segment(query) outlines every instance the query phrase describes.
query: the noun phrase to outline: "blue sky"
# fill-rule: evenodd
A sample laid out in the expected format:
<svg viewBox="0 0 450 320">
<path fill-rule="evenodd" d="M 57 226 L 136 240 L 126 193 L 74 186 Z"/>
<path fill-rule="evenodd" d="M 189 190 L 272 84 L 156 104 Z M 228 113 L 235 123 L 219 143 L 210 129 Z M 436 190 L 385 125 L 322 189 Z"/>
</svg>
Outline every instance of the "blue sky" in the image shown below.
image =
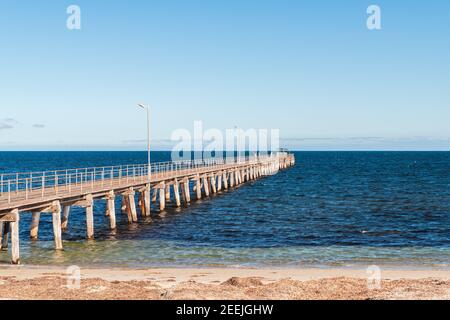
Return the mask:
<svg viewBox="0 0 450 320">
<path fill-rule="evenodd" d="M 0 0 L 0 150 L 112 150 L 145 149 L 146 122 L 144 112 L 135 106 L 140 101 L 153 106 L 152 134 L 156 146 L 162 148 L 174 130 L 180 128 L 192 129 L 194 120 L 203 120 L 205 128 L 279 128 L 283 145 L 302 150 L 450 150 L 450 1 L 395 1 L 365 0 L 324 1 L 276 0 L 103 1 L 97 0 L 45 1 Z M 372 32 L 366 28 L 367 7 L 372 4 L 380 5 L 382 14 L 382 30 Z M 71 3 L 81 7 L 81 30 L 68 30 L 66 9 Z"/>
</svg>

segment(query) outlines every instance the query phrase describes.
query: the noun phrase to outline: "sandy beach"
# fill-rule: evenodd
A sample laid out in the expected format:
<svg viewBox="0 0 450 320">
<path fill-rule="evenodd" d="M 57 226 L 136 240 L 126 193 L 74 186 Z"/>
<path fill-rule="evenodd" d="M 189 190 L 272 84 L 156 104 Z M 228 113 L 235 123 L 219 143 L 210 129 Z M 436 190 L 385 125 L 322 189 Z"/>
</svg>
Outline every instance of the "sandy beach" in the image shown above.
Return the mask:
<svg viewBox="0 0 450 320">
<path fill-rule="evenodd" d="M 276 299 L 298 300 L 341 299 L 361 300 L 374 299 L 450 299 L 450 270 L 401 270 L 397 269 L 383 270 L 380 289 L 368 289 L 366 269 L 261 269 L 241 268 L 237 269 L 227 268 L 162 268 L 140 269 L 102 268 L 104 269 L 81 268 L 81 279 L 79 288 L 66 286 L 74 283 L 63 267 L 1 266 L 0 271 L 0 299 L 87 299 L 92 300 L 115 299 L 177 300 L 186 299 Z"/>
</svg>

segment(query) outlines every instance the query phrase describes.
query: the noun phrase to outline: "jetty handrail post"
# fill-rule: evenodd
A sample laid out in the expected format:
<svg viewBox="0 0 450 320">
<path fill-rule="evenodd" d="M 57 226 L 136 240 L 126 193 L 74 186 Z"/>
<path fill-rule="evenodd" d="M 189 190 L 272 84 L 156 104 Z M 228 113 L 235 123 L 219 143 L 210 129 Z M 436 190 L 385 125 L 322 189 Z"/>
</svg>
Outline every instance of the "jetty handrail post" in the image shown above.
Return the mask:
<svg viewBox="0 0 450 320">
<path fill-rule="evenodd" d="M 59 184 L 58 177 L 56 170 L 55 173 L 54 180 L 55 178 L 54 186 L 56 194 L 58 194 L 58 182 Z"/>
<path fill-rule="evenodd" d="M 3 191 L 4 185 L 3 187 L 4 176 L 2 173 L 0 176 L 0 185 L 1 185 L 0 189 L 1 187 L 0 192 L 0 197 L 3 196 Z"/>
<path fill-rule="evenodd" d="M 149 168 L 147 171 L 148 177 L 148 181 L 150 184 L 151 178 L 151 131 L 150 126 L 151 128 L 150 113 L 150 105 L 138 104 L 139 107 L 146 110 L 147 122 L 147 164 Z"/>
<path fill-rule="evenodd" d="M 42 178 L 41 185 L 42 189 L 41 191 L 41 195 L 42 199 L 44 197 L 45 189 L 45 174 L 44 172 L 42 176 L 41 180 Z"/>
<path fill-rule="evenodd" d="M 11 203 L 11 182 L 8 178 L 8 203 Z"/>
</svg>

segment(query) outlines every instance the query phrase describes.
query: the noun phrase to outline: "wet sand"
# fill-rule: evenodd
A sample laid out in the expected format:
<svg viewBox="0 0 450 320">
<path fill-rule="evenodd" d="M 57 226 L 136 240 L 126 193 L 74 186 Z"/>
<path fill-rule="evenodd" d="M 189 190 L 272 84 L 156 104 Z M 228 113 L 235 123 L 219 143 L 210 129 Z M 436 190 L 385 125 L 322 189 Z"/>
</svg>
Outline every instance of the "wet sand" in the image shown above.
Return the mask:
<svg viewBox="0 0 450 320">
<path fill-rule="evenodd" d="M 152 300 L 205 299 L 278 299 L 301 300 L 334 299 L 450 299 L 450 270 L 402 270 L 396 269 L 382 270 L 380 289 L 369 289 L 367 281 L 366 269 L 279 269 L 223 268 L 159 268 L 141 269 L 109 268 L 99 269 L 82 267 L 80 287 L 67 287 L 67 284 L 75 284 L 68 275 L 64 267 L 0 266 L 0 299 L 116 299 L 148 299 Z"/>
</svg>

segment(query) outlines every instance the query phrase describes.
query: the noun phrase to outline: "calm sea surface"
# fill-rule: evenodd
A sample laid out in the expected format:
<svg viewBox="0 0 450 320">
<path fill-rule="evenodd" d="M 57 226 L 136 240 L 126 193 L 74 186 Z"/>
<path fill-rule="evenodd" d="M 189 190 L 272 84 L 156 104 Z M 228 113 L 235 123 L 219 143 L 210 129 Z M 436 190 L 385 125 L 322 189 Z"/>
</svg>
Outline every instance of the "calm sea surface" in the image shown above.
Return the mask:
<svg viewBox="0 0 450 320">
<path fill-rule="evenodd" d="M 249 183 L 235 190 L 214 195 L 208 200 L 194 201 L 189 207 L 179 210 L 170 206 L 163 214 L 155 215 L 151 221 L 143 221 L 138 224 L 128 225 L 126 216 L 117 212 L 118 228 L 114 234 L 109 231 L 104 201 L 95 201 L 95 241 L 85 241 L 85 215 L 81 208 L 72 208 L 68 232 L 63 235 L 65 251 L 55 252 L 53 246 L 51 215 L 42 214 L 39 241 L 29 241 L 30 214 L 23 213 L 21 223 L 21 257 L 24 264 L 71 264 L 101 266 L 271 266 L 284 267 L 307 266 L 357 266 L 373 264 L 396 266 L 402 265 L 450 268 L 450 152 L 297 152 L 296 166 L 270 177 Z M 146 163 L 146 152 L 0 152 L 0 172 L 32 171 L 138 163 Z M 169 161 L 169 153 L 155 152 L 151 161 Z M 9 255 L 4 252 L 0 254 L 0 263 L 9 263 Z"/>
</svg>

